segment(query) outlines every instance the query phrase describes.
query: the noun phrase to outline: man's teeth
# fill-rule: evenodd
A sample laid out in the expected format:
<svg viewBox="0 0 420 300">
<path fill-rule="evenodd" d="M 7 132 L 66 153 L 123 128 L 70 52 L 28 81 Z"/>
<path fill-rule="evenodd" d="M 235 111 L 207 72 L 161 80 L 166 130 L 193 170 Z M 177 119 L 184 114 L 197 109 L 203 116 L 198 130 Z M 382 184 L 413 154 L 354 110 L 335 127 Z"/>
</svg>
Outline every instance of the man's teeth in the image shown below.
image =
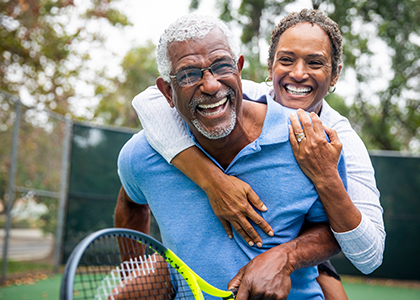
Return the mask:
<svg viewBox="0 0 420 300">
<path fill-rule="evenodd" d="M 298 95 L 304 95 L 310 93 L 312 90 L 312 88 L 308 87 L 299 88 L 294 86 L 290 86 L 288 85 L 285 87 L 288 93 Z"/>
<path fill-rule="evenodd" d="M 226 103 L 227 99 L 227 97 L 224 98 L 218 102 L 211 104 L 200 104 L 197 106 L 201 109 L 209 109 L 217 107 Z"/>
</svg>

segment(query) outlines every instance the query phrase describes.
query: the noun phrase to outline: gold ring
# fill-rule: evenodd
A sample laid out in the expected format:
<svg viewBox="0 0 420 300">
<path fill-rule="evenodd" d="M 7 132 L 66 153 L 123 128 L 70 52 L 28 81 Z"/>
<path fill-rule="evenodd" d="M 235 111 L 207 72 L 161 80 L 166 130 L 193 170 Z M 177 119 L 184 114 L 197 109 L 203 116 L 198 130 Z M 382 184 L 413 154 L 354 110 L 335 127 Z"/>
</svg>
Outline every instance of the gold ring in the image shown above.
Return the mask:
<svg viewBox="0 0 420 300">
<path fill-rule="evenodd" d="M 306 137 L 304 133 L 303 132 L 296 135 L 297 140 L 299 143 Z"/>
</svg>

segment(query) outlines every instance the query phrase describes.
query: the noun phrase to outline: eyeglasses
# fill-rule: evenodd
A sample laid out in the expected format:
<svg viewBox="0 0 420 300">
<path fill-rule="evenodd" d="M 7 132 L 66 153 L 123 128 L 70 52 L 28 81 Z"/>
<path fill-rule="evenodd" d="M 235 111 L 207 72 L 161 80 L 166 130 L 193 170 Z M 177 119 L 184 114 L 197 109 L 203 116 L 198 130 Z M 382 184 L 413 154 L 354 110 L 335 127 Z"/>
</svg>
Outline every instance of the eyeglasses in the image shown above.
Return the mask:
<svg viewBox="0 0 420 300">
<path fill-rule="evenodd" d="M 218 61 L 206 68 L 201 69 L 197 67 L 198 68 L 190 68 L 179 71 L 176 75 L 170 75 L 170 78 L 176 78 L 178 84 L 182 87 L 191 86 L 197 84 L 202 78 L 204 71 L 209 70 L 213 76 L 219 79 L 224 77 L 233 73 L 237 70 L 236 67 L 236 61 L 233 59 L 226 59 L 224 60 Z"/>
</svg>

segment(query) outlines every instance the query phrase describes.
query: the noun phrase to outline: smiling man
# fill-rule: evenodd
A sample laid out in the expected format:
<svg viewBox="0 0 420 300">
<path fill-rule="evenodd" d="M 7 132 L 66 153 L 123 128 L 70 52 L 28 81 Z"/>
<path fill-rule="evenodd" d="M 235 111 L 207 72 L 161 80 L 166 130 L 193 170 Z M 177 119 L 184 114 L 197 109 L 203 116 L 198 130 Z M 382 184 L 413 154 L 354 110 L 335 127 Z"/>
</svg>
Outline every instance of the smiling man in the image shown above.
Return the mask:
<svg viewBox="0 0 420 300">
<path fill-rule="evenodd" d="M 238 48 L 229 29 L 219 20 L 209 17 L 190 15 L 177 20 L 162 34 L 157 50 L 158 69 L 161 75 L 157 80 L 157 85 L 171 107 L 175 108 L 187 126 L 195 143 L 225 174 L 233 175 L 250 184 L 270 209 L 260 214 L 273 228 L 269 236 L 259 231 L 263 241 L 261 247 L 247 243 L 237 232 L 230 240 L 226 235 L 223 227 L 213 212 L 205 192 L 186 176 L 170 164 L 148 144 L 144 132 L 137 133 L 122 149 L 118 161 L 119 174 L 124 189 L 118 199 L 115 215 L 115 227 L 126 227 L 148 232 L 148 224 L 139 220 L 140 211 L 147 217 L 149 206 L 160 227 L 163 243 L 172 250 L 206 281 L 221 289 L 232 288 L 239 288 L 237 299 L 284 299 L 288 297 L 295 299 L 323 299 L 323 294 L 316 280 L 318 275 L 316 265 L 336 253 L 339 249 L 327 223 L 327 217 L 314 186 L 301 170 L 295 159 L 289 142 L 288 117 L 291 111 L 268 99 L 266 104 L 242 100 L 241 72 L 245 57 L 238 55 Z M 311 229 L 298 236 L 305 221 L 315 224 Z M 339 160 L 338 167 L 340 174 L 345 182 L 344 160 Z"/>
</svg>

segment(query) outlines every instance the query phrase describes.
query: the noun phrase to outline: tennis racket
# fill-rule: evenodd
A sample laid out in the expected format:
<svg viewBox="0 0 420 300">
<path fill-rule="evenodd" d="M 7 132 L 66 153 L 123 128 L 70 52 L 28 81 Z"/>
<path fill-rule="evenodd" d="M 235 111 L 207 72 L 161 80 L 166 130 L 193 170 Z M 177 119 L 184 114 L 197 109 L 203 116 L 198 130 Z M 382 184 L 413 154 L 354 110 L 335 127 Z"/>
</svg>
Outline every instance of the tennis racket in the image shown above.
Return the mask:
<svg viewBox="0 0 420 300">
<path fill-rule="evenodd" d="M 230 291 L 223 291 L 211 285 L 202 279 L 169 249 L 153 238 L 140 232 L 128 229 L 116 228 L 111 228 L 94 232 L 81 241 L 73 251 L 65 267 L 62 279 L 60 294 L 60 300 L 86 299 L 93 300 L 147 299 L 155 300 L 174 299 L 204 299 L 202 291 L 213 296 L 225 299 L 234 299 L 234 293 Z"/>
</svg>

